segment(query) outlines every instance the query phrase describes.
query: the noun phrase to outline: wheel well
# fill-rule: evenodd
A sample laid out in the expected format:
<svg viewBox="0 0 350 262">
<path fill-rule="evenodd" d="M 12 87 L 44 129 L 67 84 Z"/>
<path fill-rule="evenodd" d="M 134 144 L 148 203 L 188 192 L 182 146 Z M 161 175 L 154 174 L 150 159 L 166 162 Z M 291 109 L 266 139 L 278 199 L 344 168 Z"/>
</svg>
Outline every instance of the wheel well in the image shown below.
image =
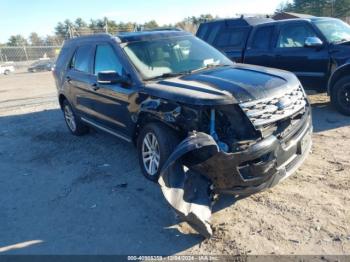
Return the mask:
<svg viewBox="0 0 350 262">
<path fill-rule="evenodd" d="M 350 76 L 350 64 L 349 64 L 342 66 L 343 67 L 337 69 L 332 75 L 329 81 L 328 88 L 328 95 L 331 95 L 332 89 L 337 82 L 342 78 L 345 76 Z"/>
<path fill-rule="evenodd" d="M 138 136 L 143 127 L 148 124 L 153 123 L 159 123 L 159 124 L 167 126 L 177 131 L 177 129 L 175 126 L 165 122 L 161 120 L 155 116 L 151 114 L 147 113 L 140 113 L 140 115 L 138 117 L 138 121 L 137 121 L 133 136 L 133 142 L 136 146 Z"/>
<path fill-rule="evenodd" d="M 60 107 L 62 110 L 63 104 L 63 103 L 67 98 L 62 94 L 59 95 L 59 101 Z"/>
</svg>

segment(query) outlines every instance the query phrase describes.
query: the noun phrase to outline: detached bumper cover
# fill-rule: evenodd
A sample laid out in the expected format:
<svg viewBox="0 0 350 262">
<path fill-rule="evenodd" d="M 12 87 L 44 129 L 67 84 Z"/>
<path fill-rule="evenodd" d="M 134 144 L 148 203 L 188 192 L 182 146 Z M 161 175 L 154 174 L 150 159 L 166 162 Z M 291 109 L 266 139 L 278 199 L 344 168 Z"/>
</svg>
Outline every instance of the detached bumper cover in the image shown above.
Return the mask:
<svg viewBox="0 0 350 262">
<path fill-rule="evenodd" d="M 211 192 L 210 188 L 212 184 L 214 193 L 224 193 L 238 195 L 249 195 L 269 188 L 291 175 L 303 162 L 310 150 L 312 127 L 310 111 L 297 128 L 288 135 L 288 139 L 279 139 L 275 136 L 271 136 L 253 145 L 245 151 L 233 153 L 227 153 L 220 151 L 218 145 L 210 135 L 203 133 L 194 133 L 179 144 L 161 170 L 159 181 L 163 194 L 170 205 L 176 210 L 178 214 L 203 236 L 210 237 L 212 233 L 210 226 L 211 208 Z"/>
</svg>

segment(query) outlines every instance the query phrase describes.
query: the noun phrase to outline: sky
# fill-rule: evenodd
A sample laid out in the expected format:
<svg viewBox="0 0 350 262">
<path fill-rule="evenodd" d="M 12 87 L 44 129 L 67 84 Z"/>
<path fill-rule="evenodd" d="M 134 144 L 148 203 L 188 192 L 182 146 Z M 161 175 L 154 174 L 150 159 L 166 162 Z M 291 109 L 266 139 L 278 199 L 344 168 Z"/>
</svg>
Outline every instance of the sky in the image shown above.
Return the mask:
<svg viewBox="0 0 350 262">
<path fill-rule="evenodd" d="M 30 33 L 35 31 L 41 36 L 49 35 L 54 33 L 54 28 L 57 23 L 66 19 L 75 20 L 78 16 L 89 22 L 90 18 L 95 19 L 106 17 L 117 22 L 134 22 L 141 23 L 151 20 L 156 20 L 159 25 L 178 22 L 184 18 L 190 16 L 196 16 L 209 13 L 215 16 L 226 17 L 230 17 L 240 14 L 267 14 L 272 13 L 283 0 L 125 0 L 121 1 L 115 0 L 0 0 L 0 43 L 5 43 L 11 35 L 21 34 L 27 38 Z"/>
</svg>

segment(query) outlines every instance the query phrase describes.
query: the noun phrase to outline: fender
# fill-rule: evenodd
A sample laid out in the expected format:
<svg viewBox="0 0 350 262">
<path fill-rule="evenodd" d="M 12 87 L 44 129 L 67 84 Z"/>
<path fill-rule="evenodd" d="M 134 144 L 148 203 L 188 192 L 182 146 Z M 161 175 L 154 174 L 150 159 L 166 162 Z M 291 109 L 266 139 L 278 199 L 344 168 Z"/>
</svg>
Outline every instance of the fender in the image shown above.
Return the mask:
<svg viewBox="0 0 350 262">
<path fill-rule="evenodd" d="M 194 108 L 171 101 L 164 99 L 158 98 L 154 98 L 149 96 L 138 105 L 137 111 L 133 114 L 132 118 L 133 122 L 137 124 L 138 128 L 142 126 L 145 122 L 145 120 L 155 120 L 163 123 L 170 127 L 179 132 L 181 136 L 185 136 L 189 132 L 199 129 L 200 121 L 200 108 Z M 137 129 L 136 131 L 135 136 L 137 133 Z"/>
<path fill-rule="evenodd" d="M 350 61 L 349 59 L 346 63 L 337 68 L 336 69 L 332 74 L 330 78 L 329 78 L 327 91 L 328 95 L 331 95 L 331 91 L 333 87 L 337 81 L 338 80 L 343 76 L 345 75 L 349 75 L 350 77 Z"/>
</svg>

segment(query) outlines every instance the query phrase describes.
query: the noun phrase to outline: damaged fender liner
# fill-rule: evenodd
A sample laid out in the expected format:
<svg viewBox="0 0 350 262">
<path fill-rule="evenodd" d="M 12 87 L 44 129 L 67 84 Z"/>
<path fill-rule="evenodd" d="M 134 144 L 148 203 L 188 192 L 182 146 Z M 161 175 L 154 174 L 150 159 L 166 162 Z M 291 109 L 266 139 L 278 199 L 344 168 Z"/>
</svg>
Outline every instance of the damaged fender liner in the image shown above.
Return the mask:
<svg viewBox="0 0 350 262">
<path fill-rule="evenodd" d="M 224 193 L 238 195 L 249 195 L 270 188 L 293 173 L 301 164 L 307 156 L 312 144 L 310 133 L 312 132 L 311 117 L 308 117 L 303 128 L 297 132 L 286 149 L 276 137 L 272 136 L 257 143 L 245 151 L 236 153 L 225 153 L 221 151 L 212 136 L 204 133 L 192 133 L 178 145 L 161 170 L 159 181 L 163 194 L 168 202 L 182 218 L 201 234 L 208 238 L 213 234 L 210 225 L 211 209 L 212 201 L 210 188 L 212 184 L 215 193 Z M 301 142 L 306 143 L 301 153 Z"/>
<path fill-rule="evenodd" d="M 182 161 L 184 157 L 190 153 L 211 156 L 220 151 L 214 139 L 210 136 L 204 133 L 194 133 L 181 142 L 170 156 L 160 172 L 159 184 L 166 199 L 179 215 L 201 234 L 208 238 L 212 235 L 212 230 L 210 226 L 211 208 L 211 198 L 209 189 L 211 182 L 206 178 L 200 174 L 185 167 Z"/>
</svg>

